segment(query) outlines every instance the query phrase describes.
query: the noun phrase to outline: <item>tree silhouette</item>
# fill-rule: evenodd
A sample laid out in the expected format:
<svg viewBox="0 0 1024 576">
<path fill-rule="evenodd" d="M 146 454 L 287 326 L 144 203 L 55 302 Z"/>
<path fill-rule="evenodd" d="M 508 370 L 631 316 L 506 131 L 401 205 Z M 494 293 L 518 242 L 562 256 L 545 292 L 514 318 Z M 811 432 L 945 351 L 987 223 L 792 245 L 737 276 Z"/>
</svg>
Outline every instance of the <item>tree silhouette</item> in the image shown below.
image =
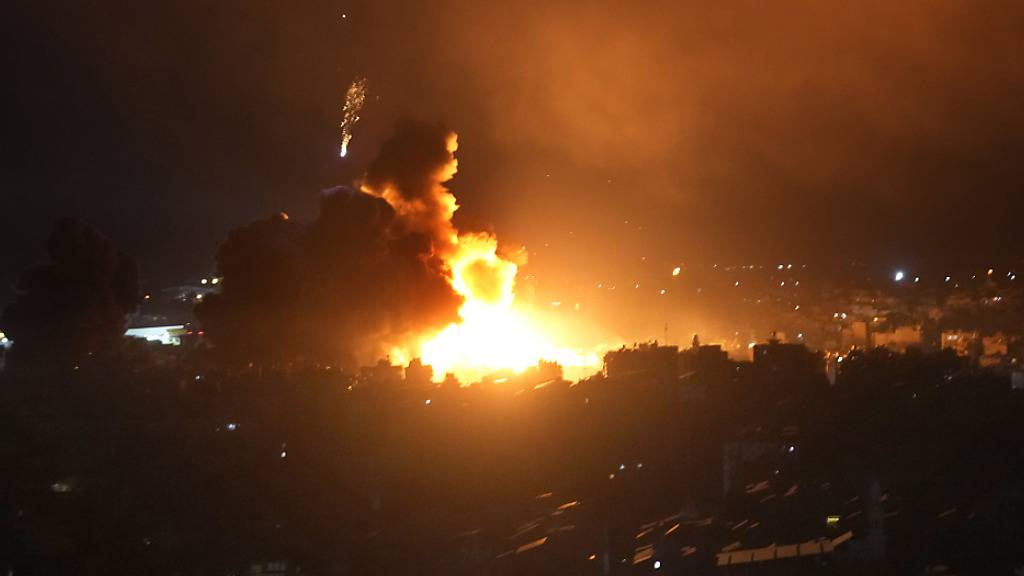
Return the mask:
<svg viewBox="0 0 1024 576">
<path fill-rule="evenodd" d="M 8 357 L 8 368 L 49 365 L 57 367 L 80 363 L 85 359 L 102 360 L 115 357 L 120 349 L 126 324 L 126 315 L 135 310 L 139 299 L 137 266 L 134 260 L 117 249 L 113 242 L 87 224 L 71 218 L 64 218 L 56 223 L 45 245 L 50 262 L 25 269 L 16 284 L 17 298 L 5 308 L 0 318 L 0 327 L 14 343 Z"/>
</svg>

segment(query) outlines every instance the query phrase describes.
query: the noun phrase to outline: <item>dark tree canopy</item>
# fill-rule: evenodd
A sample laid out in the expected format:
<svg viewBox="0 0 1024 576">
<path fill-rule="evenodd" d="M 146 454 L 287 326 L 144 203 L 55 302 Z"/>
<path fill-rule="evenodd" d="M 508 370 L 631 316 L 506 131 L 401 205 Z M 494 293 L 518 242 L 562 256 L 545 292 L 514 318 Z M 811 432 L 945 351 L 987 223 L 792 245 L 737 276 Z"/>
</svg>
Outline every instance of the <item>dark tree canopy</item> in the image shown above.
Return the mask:
<svg viewBox="0 0 1024 576">
<path fill-rule="evenodd" d="M 110 359 L 119 353 L 126 325 L 126 316 L 135 310 L 139 299 L 137 266 L 134 260 L 117 249 L 113 242 L 89 225 L 71 218 L 57 221 L 45 245 L 50 262 L 29 268 L 22 273 L 15 287 L 18 294 L 14 302 L 7 306 L 0 317 L 0 327 L 14 343 L 9 358 L 8 366 L 63 365 L 80 362 L 83 358 Z"/>
</svg>

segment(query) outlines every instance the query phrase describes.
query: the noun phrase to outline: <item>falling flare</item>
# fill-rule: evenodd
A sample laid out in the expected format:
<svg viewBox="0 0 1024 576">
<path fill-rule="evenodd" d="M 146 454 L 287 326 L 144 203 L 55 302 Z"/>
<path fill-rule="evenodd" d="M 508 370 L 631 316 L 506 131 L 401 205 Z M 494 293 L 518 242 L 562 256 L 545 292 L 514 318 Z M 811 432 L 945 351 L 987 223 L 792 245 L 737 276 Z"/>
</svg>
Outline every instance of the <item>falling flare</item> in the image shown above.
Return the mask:
<svg viewBox="0 0 1024 576">
<path fill-rule="evenodd" d="M 348 146 L 353 136 L 353 129 L 360 119 L 359 114 L 364 104 L 366 95 L 366 78 L 359 77 L 352 82 L 346 92 L 342 111 L 343 115 L 340 126 L 341 132 L 341 140 L 339 153 L 339 157 L 346 157 L 348 150 Z"/>
</svg>

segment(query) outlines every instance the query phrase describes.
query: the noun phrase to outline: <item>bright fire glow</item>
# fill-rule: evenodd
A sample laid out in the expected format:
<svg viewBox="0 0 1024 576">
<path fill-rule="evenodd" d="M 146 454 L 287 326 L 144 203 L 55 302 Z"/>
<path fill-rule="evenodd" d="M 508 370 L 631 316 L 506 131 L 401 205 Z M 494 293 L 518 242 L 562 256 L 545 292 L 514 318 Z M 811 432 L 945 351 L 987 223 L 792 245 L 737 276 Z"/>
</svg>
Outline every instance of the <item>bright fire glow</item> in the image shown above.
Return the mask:
<svg viewBox="0 0 1024 576">
<path fill-rule="evenodd" d="M 536 364 L 541 360 L 555 361 L 567 368 L 597 368 L 600 359 L 593 353 L 582 353 L 558 346 L 551 339 L 552 330 L 541 328 L 539 319 L 526 308 L 516 304 L 514 290 L 518 265 L 498 255 L 496 238 L 485 234 L 464 234 L 459 236 L 455 254 L 448 259 L 452 288 L 466 299 L 459 311 L 461 322 L 451 324 L 420 346 L 420 354 L 424 362 L 434 367 L 435 379 L 440 379 L 448 372 L 453 372 L 464 382 L 471 382 L 486 374 L 501 370 L 521 371 Z"/>
</svg>

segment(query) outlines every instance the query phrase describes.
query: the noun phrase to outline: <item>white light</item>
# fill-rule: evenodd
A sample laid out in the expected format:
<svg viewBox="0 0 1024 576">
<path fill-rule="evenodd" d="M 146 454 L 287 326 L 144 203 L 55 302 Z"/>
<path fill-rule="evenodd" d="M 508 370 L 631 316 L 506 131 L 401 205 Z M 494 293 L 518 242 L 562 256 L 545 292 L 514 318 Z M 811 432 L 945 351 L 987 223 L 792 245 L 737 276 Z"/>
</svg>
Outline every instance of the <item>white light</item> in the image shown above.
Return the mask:
<svg viewBox="0 0 1024 576">
<path fill-rule="evenodd" d="M 220 279 L 216 277 L 211 279 L 211 284 L 213 284 L 215 285 L 219 283 Z"/>
<path fill-rule="evenodd" d="M 620 464 L 619 469 L 621 471 L 625 470 L 625 464 Z"/>
<path fill-rule="evenodd" d="M 899 282 L 903 280 L 905 275 L 903 271 L 897 271 L 894 276 L 894 281 Z"/>
<path fill-rule="evenodd" d="M 676 266 L 672 271 L 672 276 L 678 276 L 681 272 L 681 268 L 680 266 Z"/>
<path fill-rule="evenodd" d="M 208 283 L 208 279 L 206 278 L 202 278 L 201 280 L 201 284 L 206 285 Z"/>
<path fill-rule="evenodd" d="M 777 267 L 778 270 L 782 270 L 784 269 L 784 265 L 783 264 L 779 264 Z"/>
<path fill-rule="evenodd" d="M 280 454 L 280 458 L 283 459 L 287 457 L 287 451 L 282 451 Z"/>
<path fill-rule="evenodd" d="M 638 462 L 636 466 L 638 469 L 643 468 L 643 464 L 642 462 Z"/>
<path fill-rule="evenodd" d="M 920 280 L 920 278 L 916 276 L 914 278 L 914 283 L 918 283 Z"/>
<path fill-rule="evenodd" d="M 67 493 L 72 491 L 73 487 L 70 483 L 62 482 L 56 482 L 51 485 L 51 490 L 56 493 Z"/>
<path fill-rule="evenodd" d="M 950 282 L 951 278 L 950 276 L 945 276 L 944 282 Z"/>
<path fill-rule="evenodd" d="M 229 431 L 233 431 L 237 430 L 238 426 L 236 423 L 228 423 L 225 428 Z"/>
<path fill-rule="evenodd" d="M 788 452 L 791 453 L 795 452 L 795 446 L 790 445 L 787 449 Z"/>
<path fill-rule="evenodd" d="M 659 570 L 661 566 L 661 564 L 660 560 L 655 560 L 653 564 L 653 569 L 655 570 Z"/>
<path fill-rule="evenodd" d="M 431 399 L 426 399 L 424 402 L 425 405 L 430 405 L 431 403 Z"/>
</svg>

